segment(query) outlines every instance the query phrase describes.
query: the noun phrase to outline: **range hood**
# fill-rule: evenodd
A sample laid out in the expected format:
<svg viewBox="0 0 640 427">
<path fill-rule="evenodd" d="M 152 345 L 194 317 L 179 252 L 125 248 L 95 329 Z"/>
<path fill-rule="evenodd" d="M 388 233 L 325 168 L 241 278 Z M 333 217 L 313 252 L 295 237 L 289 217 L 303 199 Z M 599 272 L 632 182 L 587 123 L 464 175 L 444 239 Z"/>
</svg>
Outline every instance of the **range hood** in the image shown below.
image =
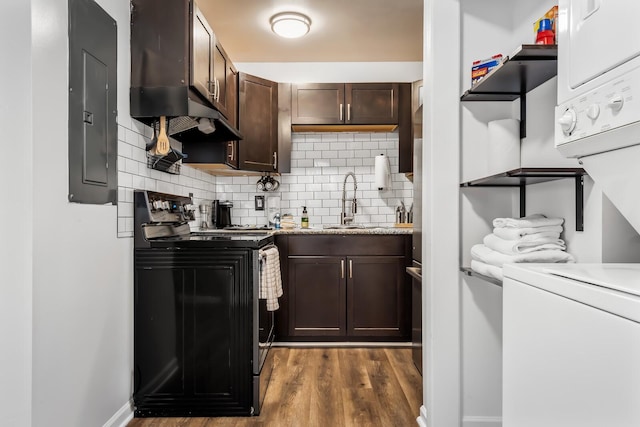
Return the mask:
<svg viewBox="0 0 640 427">
<path fill-rule="evenodd" d="M 192 99 L 187 85 L 176 87 L 130 87 L 130 113 L 132 117 L 150 126 L 159 116 L 165 116 L 169 118 L 169 136 L 181 142 L 222 142 L 239 140 L 243 139 L 242 135 L 216 110 Z"/>
</svg>

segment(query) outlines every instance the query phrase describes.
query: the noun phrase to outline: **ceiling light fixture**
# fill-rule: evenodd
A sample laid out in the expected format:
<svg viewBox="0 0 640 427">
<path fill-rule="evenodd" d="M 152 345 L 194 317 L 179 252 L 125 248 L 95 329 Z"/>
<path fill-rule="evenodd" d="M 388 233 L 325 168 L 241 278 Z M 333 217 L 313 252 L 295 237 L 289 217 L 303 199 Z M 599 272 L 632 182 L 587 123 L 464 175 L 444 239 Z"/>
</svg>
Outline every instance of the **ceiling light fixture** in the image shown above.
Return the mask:
<svg viewBox="0 0 640 427">
<path fill-rule="evenodd" d="M 295 12 L 283 12 L 272 16 L 270 20 L 272 31 L 279 36 L 286 38 L 296 38 L 304 36 L 309 32 L 311 23 L 310 18 L 303 14 Z"/>
</svg>

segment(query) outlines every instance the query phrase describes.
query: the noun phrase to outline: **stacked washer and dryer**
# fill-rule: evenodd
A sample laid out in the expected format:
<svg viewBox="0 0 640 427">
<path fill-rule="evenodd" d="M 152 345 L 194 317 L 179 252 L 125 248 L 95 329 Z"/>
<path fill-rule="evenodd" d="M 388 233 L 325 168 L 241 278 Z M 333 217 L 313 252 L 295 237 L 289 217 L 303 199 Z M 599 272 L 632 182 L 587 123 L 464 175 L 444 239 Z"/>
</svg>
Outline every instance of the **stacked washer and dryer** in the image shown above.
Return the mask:
<svg viewBox="0 0 640 427">
<path fill-rule="evenodd" d="M 513 264 L 505 267 L 503 303 L 503 426 L 508 427 L 640 427 L 640 264 L 578 264 Z M 589 174 L 634 228 L 640 232 L 640 198 L 638 194 L 640 154 L 640 27 L 637 22 L 640 11 L 640 3 L 621 0 L 560 0 L 558 30 L 558 105 L 556 109 L 555 147 L 565 156 L 578 158 Z"/>
</svg>

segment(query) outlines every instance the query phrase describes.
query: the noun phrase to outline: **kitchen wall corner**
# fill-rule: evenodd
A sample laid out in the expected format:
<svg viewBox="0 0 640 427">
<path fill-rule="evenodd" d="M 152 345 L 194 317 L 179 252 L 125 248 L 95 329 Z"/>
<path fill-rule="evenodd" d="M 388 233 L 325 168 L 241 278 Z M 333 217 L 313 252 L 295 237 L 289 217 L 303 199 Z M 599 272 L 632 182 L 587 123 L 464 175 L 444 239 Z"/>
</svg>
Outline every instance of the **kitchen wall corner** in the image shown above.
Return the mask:
<svg viewBox="0 0 640 427">
<path fill-rule="evenodd" d="M 134 210 L 133 201 L 133 189 L 142 189 L 187 196 L 192 193 L 194 204 L 209 203 L 215 198 L 215 189 L 216 177 L 205 173 L 185 165 L 181 165 L 180 174 L 172 174 L 148 168 L 145 147 L 152 135 L 151 128 L 134 119 L 119 121 L 118 128 L 118 220 L 117 230 L 118 237 L 133 237 L 134 229 L 133 214 Z M 196 210 L 196 219 L 192 224 L 201 224 L 200 211 Z M 176 140 L 171 140 L 171 144 L 174 148 L 181 149 L 180 144 Z"/>
</svg>

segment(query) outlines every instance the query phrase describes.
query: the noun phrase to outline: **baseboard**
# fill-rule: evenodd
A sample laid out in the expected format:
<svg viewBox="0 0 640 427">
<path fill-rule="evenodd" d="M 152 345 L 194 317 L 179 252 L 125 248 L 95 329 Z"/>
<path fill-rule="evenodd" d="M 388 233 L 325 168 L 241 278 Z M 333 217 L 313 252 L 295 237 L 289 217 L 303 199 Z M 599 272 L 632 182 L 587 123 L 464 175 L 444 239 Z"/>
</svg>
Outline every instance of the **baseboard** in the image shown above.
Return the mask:
<svg viewBox="0 0 640 427">
<path fill-rule="evenodd" d="M 475 416 L 464 416 L 462 420 L 462 427 L 502 427 L 502 417 Z"/>
<path fill-rule="evenodd" d="M 417 424 L 421 427 L 426 427 L 428 426 L 427 421 L 427 411 L 425 407 L 426 406 L 421 406 L 420 409 L 420 416 L 416 418 Z"/>
<path fill-rule="evenodd" d="M 125 427 L 133 418 L 133 402 L 130 400 L 121 407 L 102 427 Z"/>
</svg>

